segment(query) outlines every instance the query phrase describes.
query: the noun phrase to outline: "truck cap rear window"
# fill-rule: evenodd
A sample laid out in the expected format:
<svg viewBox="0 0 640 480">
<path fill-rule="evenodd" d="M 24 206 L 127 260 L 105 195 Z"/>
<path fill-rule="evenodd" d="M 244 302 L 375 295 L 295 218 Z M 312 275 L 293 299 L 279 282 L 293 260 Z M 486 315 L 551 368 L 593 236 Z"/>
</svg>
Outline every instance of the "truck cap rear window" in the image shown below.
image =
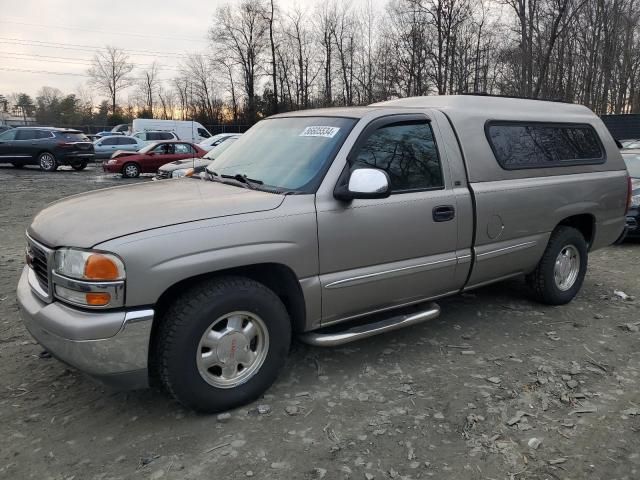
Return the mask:
<svg viewBox="0 0 640 480">
<path fill-rule="evenodd" d="M 604 163 L 605 159 L 604 150 L 597 134 L 591 125 L 583 124 L 557 123 L 517 122 L 489 121 L 485 127 L 487 137 L 498 163 L 507 170 L 538 168 Z"/>
</svg>

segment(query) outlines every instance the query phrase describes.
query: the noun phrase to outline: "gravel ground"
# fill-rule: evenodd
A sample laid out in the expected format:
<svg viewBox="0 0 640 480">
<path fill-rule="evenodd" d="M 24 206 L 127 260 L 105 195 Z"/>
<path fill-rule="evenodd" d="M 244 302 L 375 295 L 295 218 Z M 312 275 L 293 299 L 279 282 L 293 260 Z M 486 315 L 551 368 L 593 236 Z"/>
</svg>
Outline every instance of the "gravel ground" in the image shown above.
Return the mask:
<svg viewBox="0 0 640 480">
<path fill-rule="evenodd" d="M 640 340 L 638 311 L 640 244 L 631 243 L 594 252 L 582 292 L 568 307 L 546 307 L 529 301 L 522 281 L 511 281 L 441 301 L 442 315 L 438 320 L 339 348 L 321 349 L 294 343 L 287 367 L 273 387 L 258 402 L 220 416 L 203 416 L 187 411 L 157 391 L 119 393 L 108 390 L 51 358 L 39 358 L 41 350 L 21 325 L 14 291 L 23 262 L 24 232 L 32 216 L 47 203 L 74 193 L 126 183 L 90 167 L 82 173 L 65 170 L 49 175 L 33 168 L 21 170 L 0 167 L 0 414 L 0 478 L 75 479 L 198 479 L 202 478 L 329 479 L 640 479 Z M 617 290 L 632 296 L 624 301 L 613 292 Z"/>
</svg>

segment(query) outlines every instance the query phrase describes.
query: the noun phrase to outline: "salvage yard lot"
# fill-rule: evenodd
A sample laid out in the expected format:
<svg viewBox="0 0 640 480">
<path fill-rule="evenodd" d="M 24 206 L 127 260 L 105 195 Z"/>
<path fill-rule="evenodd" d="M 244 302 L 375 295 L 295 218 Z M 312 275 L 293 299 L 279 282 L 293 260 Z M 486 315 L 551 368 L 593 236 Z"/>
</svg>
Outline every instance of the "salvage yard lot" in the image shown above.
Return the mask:
<svg viewBox="0 0 640 480">
<path fill-rule="evenodd" d="M 519 279 L 441 301 L 442 315 L 435 321 L 337 348 L 318 349 L 295 342 L 285 371 L 263 399 L 222 416 L 201 416 L 185 410 L 156 391 L 119 393 L 106 389 L 41 353 L 19 320 L 15 290 L 24 255 L 24 232 L 33 215 L 49 202 L 83 191 L 150 180 L 126 181 L 91 167 L 81 173 L 63 169 L 51 175 L 32 168 L 21 170 L 0 166 L 0 408 L 0 478 L 106 479 L 115 478 L 192 479 L 207 478 L 396 479 L 640 479 L 640 335 L 638 331 L 640 296 L 640 243 L 612 247 L 593 253 L 583 290 L 569 306 L 549 307 L 530 302 Z M 623 301 L 614 291 L 624 292 L 632 297 Z M 122 215 L 136 215 L 134 206 Z"/>
</svg>

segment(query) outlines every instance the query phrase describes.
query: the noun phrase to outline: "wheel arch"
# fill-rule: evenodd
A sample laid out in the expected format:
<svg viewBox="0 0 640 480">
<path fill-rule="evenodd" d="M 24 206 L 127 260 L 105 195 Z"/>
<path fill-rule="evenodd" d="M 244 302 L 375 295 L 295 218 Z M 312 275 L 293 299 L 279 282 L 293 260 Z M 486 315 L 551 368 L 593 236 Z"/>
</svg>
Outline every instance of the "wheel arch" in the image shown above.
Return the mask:
<svg viewBox="0 0 640 480">
<path fill-rule="evenodd" d="M 204 281 L 227 276 L 239 276 L 249 278 L 264 285 L 275 293 L 281 300 L 285 306 L 290 317 L 293 332 L 301 332 L 305 329 L 306 315 L 306 308 L 303 291 L 297 276 L 291 268 L 283 264 L 277 263 L 263 263 L 230 268 L 208 273 L 197 275 L 183 279 L 168 287 L 160 296 L 154 307 L 155 314 L 150 337 L 149 362 L 151 376 L 153 379 L 155 368 L 155 354 L 153 346 L 156 342 L 156 337 L 160 320 L 167 309 L 178 294 L 195 285 Z"/>
<path fill-rule="evenodd" d="M 124 168 L 129 164 L 135 164 L 138 168 L 140 173 L 144 172 L 143 171 L 142 167 L 138 161 L 134 160 L 124 160 L 121 167 L 120 172 L 122 175 L 124 172 Z"/>
<path fill-rule="evenodd" d="M 594 215 L 589 213 L 583 213 L 566 217 L 557 224 L 555 228 L 562 226 L 566 226 L 574 228 L 579 231 L 585 239 L 588 248 L 590 248 L 595 237 L 596 231 L 596 220 Z"/>
<path fill-rule="evenodd" d="M 35 161 L 39 160 L 40 156 L 45 153 L 48 153 L 52 155 L 56 160 L 57 162 L 57 157 L 55 153 L 52 150 L 48 149 L 40 149 L 35 156 Z"/>
</svg>

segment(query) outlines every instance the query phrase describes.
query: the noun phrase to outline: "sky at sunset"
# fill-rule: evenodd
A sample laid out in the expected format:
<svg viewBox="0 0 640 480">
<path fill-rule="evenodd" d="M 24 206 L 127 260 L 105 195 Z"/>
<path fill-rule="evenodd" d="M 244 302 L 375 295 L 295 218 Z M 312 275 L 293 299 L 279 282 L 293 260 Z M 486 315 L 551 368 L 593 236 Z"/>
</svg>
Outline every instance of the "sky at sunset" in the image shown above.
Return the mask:
<svg viewBox="0 0 640 480">
<path fill-rule="evenodd" d="M 130 61 L 142 69 L 155 60 L 163 66 L 160 78 L 170 79 L 178 74 L 180 61 L 185 54 L 208 49 L 207 34 L 217 8 L 226 2 L 222 0 L 182 0 L 175 2 L 152 0 L 71 1 L 67 0 L 0 0 L 0 94 L 23 92 L 33 95 L 43 86 L 57 87 L 65 93 L 74 93 L 87 82 L 86 72 L 96 49 L 108 45 L 124 48 L 130 56 Z M 279 4 L 284 7 L 295 5 L 311 9 L 317 2 L 280 0 Z"/>
</svg>

